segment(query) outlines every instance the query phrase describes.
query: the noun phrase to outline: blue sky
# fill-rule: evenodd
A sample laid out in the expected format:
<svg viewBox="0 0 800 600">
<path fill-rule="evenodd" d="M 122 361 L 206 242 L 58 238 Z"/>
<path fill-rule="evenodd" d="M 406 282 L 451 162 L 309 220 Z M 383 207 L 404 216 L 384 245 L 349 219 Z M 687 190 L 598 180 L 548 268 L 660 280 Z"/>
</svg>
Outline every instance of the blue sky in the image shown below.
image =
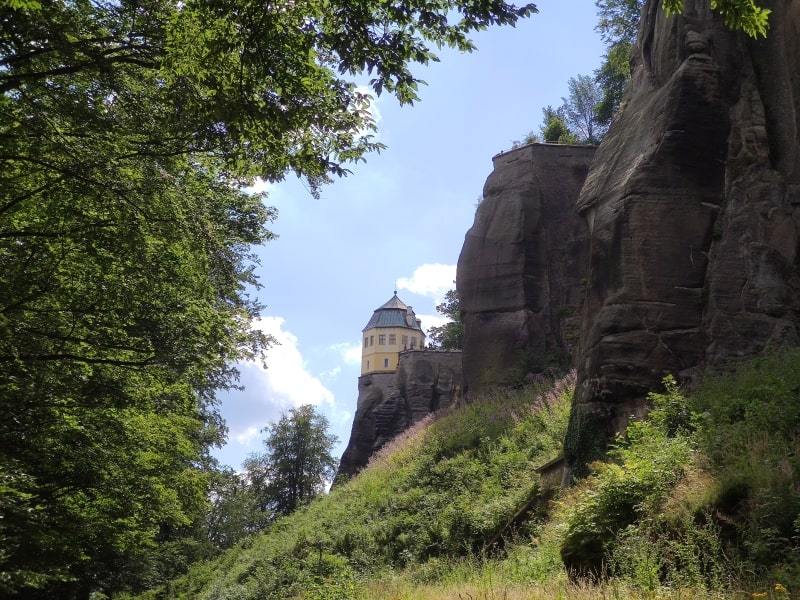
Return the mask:
<svg viewBox="0 0 800 600">
<path fill-rule="evenodd" d="M 266 371 L 256 364 L 240 364 L 245 391 L 222 394 L 220 409 L 229 427 L 228 443 L 213 454 L 223 463 L 238 469 L 249 453 L 262 451 L 262 429 L 291 407 L 311 403 L 330 420 L 331 432 L 340 438 L 334 454 L 339 457 L 347 444 L 356 406 L 361 332 L 375 309 L 391 297 L 396 285 L 400 299 L 412 306 L 426 328 L 439 323 L 434 308 L 453 284 L 456 263 L 487 175 L 492 171 L 492 157 L 540 126 L 544 105 L 560 106 L 570 77 L 592 73 L 599 65 L 604 48 L 597 32 L 595 0 L 542 0 L 537 3 L 540 12 L 513 28 L 496 28 L 473 36 L 479 50 L 469 54 L 441 50 L 440 62 L 414 72 L 429 85 L 420 87 L 421 102 L 404 108 L 385 94 L 374 102 L 380 140 L 388 148 L 351 167 L 353 174 L 322 189 L 322 198 L 316 201 L 299 181 L 291 180 L 269 187 L 268 204 L 278 207 L 279 215 L 271 229 L 280 237 L 257 250 L 262 263 L 257 272 L 264 287 L 256 293 L 265 306 L 259 326 L 282 342 L 268 351 Z"/>
</svg>

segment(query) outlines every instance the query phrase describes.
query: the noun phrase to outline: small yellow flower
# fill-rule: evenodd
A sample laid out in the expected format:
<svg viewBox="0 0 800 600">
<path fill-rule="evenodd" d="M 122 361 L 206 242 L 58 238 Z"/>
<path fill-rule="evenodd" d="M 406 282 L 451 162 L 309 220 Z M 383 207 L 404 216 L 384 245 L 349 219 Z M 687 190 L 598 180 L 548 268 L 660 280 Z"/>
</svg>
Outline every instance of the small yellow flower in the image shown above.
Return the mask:
<svg viewBox="0 0 800 600">
<path fill-rule="evenodd" d="M 780 593 L 787 593 L 787 591 L 786 587 L 779 583 L 776 583 L 774 588 L 775 592 Z"/>
<path fill-rule="evenodd" d="M 752 593 L 752 598 L 755 600 L 761 600 L 765 598 L 767 598 L 768 594 L 767 592 L 758 592 L 756 593 Z"/>
</svg>

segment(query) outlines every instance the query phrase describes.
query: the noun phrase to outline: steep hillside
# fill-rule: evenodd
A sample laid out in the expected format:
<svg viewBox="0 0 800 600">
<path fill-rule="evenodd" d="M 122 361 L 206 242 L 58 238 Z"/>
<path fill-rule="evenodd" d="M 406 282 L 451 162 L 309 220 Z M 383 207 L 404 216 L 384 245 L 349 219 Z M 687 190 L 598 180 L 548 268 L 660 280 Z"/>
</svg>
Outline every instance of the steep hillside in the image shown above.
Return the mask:
<svg viewBox="0 0 800 600">
<path fill-rule="evenodd" d="M 410 350 L 400 353 L 397 372 L 391 373 L 372 373 L 359 377 L 357 407 L 348 444 L 341 458 L 334 485 L 338 484 L 359 472 L 376 452 L 397 435 L 432 413 L 449 406 L 459 398 L 462 376 L 461 351 Z"/>
<path fill-rule="evenodd" d="M 215 562 L 196 565 L 185 578 L 147 596 L 151 598 L 238 599 L 291 598 L 353 598 L 359 585 L 383 571 L 421 566 L 434 570 L 441 561 L 480 556 L 518 534 L 527 537 L 535 533 L 541 523 L 543 503 L 534 500 L 546 498 L 535 469 L 559 452 L 567 421 L 574 375 L 554 383 L 541 383 L 514 391 L 484 395 L 468 406 L 447 409 L 416 424 L 382 450 L 360 475 L 298 512 L 275 523 L 267 533 L 253 537 Z"/>
<path fill-rule="evenodd" d="M 543 488 L 536 469 L 558 451 L 565 430 L 574 376 L 548 385 L 483 395 L 471 404 L 425 419 L 383 449 L 371 464 L 351 481 L 244 542 L 215 561 L 194 565 L 187 576 L 143 598 L 242 599 L 441 600 L 459 598 L 501 598 L 508 600 L 547 598 L 691 598 L 695 599 L 748 598 L 788 599 L 800 590 L 800 459 L 795 451 L 800 420 L 800 350 L 744 363 L 736 373 L 704 382 L 689 399 L 669 380 L 663 393 L 651 395 L 651 419 L 634 423 L 626 440 L 619 440 L 608 461 L 593 464 L 593 473 L 567 492 Z"/>
</svg>

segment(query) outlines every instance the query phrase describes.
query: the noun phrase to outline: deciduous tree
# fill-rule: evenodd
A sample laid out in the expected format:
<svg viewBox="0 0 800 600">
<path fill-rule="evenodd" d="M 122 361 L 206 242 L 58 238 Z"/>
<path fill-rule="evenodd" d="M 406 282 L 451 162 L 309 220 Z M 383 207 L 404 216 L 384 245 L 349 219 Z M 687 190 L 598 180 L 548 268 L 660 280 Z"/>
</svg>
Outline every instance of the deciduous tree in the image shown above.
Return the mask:
<svg viewBox="0 0 800 600">
<path fill-rule="evenodd" d="M 563 106 L 558 109 L 553 109 L 552 106 L 543 107 L 543 122 L 540 129 L 542 135 L 543 141 L 551 143 L 577 143 L 577 138 L 565 123 L 565 111 Z"/>
<path fill-rule="evenodd" d="M 248 295 L 256 284 L 251 247 L 272 239 L 267 227 L 276 214 L 260 197 L 239 191 L 257 175 L 273 182 L 292 172 L 306 178 L 312 190 L 380 146 L 370 137 L 374 127 L 367 96 L 356 89 L 351 76 L 367 71 L 376 94 L 386 90 L 408 104 L 417 99 L 418 81 L 410 66 L 436 60 L 429 44 L 472 49 L 468 33 L 495 24 L 511 24 L 535 11 L 534 5 L 410 0 L 398 3 L 303 0 L 279 4 L 242 0 L 76 0 L 72 2 L 0 0 L 0 410 L 0 595 L 33 598 L 86 598 L 95 591 L 107 594 L 147 584 L 141 566 L 164 531 L 182 528 L 206 515 L 209 448 L 223 441 L 225 431 L 215 406 L 217 391 L 236 385 L 235 361 L 257 357 L 270 340 L 249 327 L 260 306 Z"/>
<path fill-rule="evenodd" d="M 312 405 L 304 405 L 283 415 L 280 420 L 262 431 L 268 434 L 264 442 L 266 452 L 249 456 L 245 464 L 250 482 L 260 499 L 262 510 L 284 515 L 289 514 L 323 491 L 335 474 L 337 463 L 330 452 L 338 441 L 337 437 L 328 433 L 328 422 L 324 415 L 317 412 Z"/>
<path fill-rule="evenodd" d="M 246 473 L 238 473 L 229 469 L 213 474 L 210 500 L 211 508 L 205 517 L 203 530 L 207 538 L 216 548 L 223 549 L 229 548 L 243 538 L 264 528 L 271 519 L 273 515 L 261 507 L 261 500 Z"/>
<path fill-rule="evenodd" d="M 431 327 L 428 331 L 429 346 L 436 349 L 449 350 L 457 350 L 462 348 L 463 336 L 463 325 L 461 321 L 460 301 L 456 290 L 450 290 L 446 293 L 444 302 L 436 306 L 436 312 L 450 320 L 444 325 Z"/>
<path fill-rule="evenodd" d="M 630 54 L 637 37 L 643 0 L 597 0 L 596 5 L 598 9 L 598 24 L 596 28 L 607 47 L 600 68 L 594 72 L 596 83 L 600 86 L 603 96 L 597 110 L 598 121 L 605 126 L 609 125 L 621 102 L 623 94 L 630 78 Z"/>
<path fill-rule="evenodd" d="M 576 133 L 580 143 L 589 144 L 598 144 L 608 127 L 601 123 L 599 117 L 599 110 L 603 95 L 602 91 L 591 76 L 579 75 L 575 77 L 571 77 L 568 82 L 568 97 L 562 99 L 564 103 L 562 108 L 565 120 L 571 131 Z"/>
</svg>

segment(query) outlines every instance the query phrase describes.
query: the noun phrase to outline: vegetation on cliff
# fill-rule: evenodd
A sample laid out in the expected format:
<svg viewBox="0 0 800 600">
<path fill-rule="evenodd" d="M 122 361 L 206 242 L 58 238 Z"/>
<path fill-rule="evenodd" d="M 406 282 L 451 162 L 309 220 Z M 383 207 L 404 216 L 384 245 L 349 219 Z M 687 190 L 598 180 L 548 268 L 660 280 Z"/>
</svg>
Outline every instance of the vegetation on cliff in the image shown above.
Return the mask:
<svg viewBox="0 0 800 600">
<path fill-rule="evenodd" d="M 650 396 L 654 407 L 649 419 L 634 423 L 605 461 L 592 464 L 592 474 L 571 489 L 556 493 L 544 490 L 536 469 L 558 452 L 566 424 L 573 379 L 569 377 L 548 388 L 539 385 L 485 395 L 474 402 L 428 419 L 394 441 L 357 478 L 274 525 L 270 532 L 250 538 L 214 562 L 195 565 L 185 577 L 145 596 L 149 598 L 435 599 L 440 598 L 727 598 L 731 597 L 788 598 L 800 579 L 800 460 L 795 453 L 800 417 L 796 409 L 800 384 L 800 350 L 760 358 L 727 375 L 708 379 L 689 397 L 669 378 L 664 391 Z"/>
<path fill-rule="evenodd" d="M 540 529 L 543 503 L 535 503 L 524 519 L 516 513 L 532 499 L 545 496 L 534 469 L 557 455 L 565 430 L 574 375 L 554 385 L 542 383 L 506 393 L 487 394 L 481 400 L 425 419 L 386 446 L 364 471 L 348 483 L 337 487 L 327 496 L 276 522 L 266 534 L 248 539 L 216 561 L 194 566 L 187 576 L 148 596 L 152 598 L 353 598 L 364 590 L 369 578 L 387 576 L 396 570 L 407 570 L 423 580 L 434 580 L 460 560 L 468 561 L 514 538 L 528 539 Z M 557 554 L 547 559 L 555 566 L 558 562 Z"/>
<path fill-rule="evenodd" d="M 513 147 L 541 141 L 549 143 L 576 144 L 600 144 L 622 102 L 623 96 L 631 75 L 631 53 L 637 37 L 644 0 L 596 0 L 598 23 L 596 28 L 606 46 L 600 67 L 594 71 L 593 76 L 579 75 L 568 79 L 568 97 L 562 97 L 562 105 L 555 109 L 551 106 L 543 107 L 543 119 L 538 133 L 531 131 L 523 139 L 512 142 Z M 710 7 L 722 15 L 727 26 L 734 30 L 741 30 L 751 37 L 766 36 L 769 26 L 769 17 L 771 10 L 760 6 L 752 0 L 713 0 Z M 661 7 L 669 17 L 683 12 L 683 0 L 662 0 Z"/>
<path fill-rule="evenodd" d="M 449 350 L 461 350 L 463 341 L 463 324 L 461 321 L 461 316 L 460 301 L 456 289 L 451 289 L 445 295 L 444 301 L 436 306 L 436 311 L 443 317 L 449 319 L 444 325 L 431 327 L 428 331 L 429 347 L 434 349 Z"/>
</svg>

